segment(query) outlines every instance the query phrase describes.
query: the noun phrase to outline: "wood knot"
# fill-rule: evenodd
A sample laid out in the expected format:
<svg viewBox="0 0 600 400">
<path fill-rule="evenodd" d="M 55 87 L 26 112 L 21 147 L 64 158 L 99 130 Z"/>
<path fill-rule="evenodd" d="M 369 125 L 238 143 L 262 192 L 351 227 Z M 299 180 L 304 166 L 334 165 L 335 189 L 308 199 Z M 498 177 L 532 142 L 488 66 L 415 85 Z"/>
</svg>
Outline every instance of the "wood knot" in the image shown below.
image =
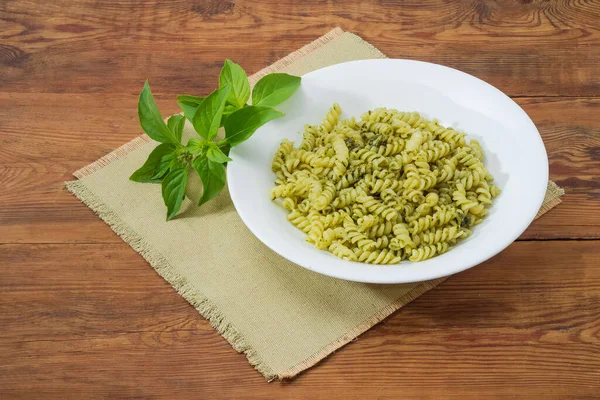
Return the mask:
<svg viewBox="0 0 600 400">
<path fill-rule="evenodd" d="M 21 64 L 28 60 L 31 54 L 27 53 L 16 47 L 7 45 L 0 44 L 0 65 L 12 66 L 16 66 Z"/>
</svg>

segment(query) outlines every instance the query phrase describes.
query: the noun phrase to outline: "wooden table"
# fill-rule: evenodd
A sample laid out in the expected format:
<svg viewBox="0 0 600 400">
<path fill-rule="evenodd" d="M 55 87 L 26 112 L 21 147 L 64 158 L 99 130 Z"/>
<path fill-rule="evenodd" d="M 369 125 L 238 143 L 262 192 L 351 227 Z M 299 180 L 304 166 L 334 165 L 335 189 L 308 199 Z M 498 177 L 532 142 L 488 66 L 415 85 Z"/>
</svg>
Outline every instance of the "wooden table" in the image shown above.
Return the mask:
<svg viewBox="0 0 600 400">
<path fill-rule="evenodd" d="M 0 9 L 0 398 L 191 398 L 195 399 L 242 398 L 404 399 L 421 398 L 466 399 L 471 398 L 600 399 L 600 1 L 421 1 L 175 0 L 63 0 L 49 1 L 3 0 Z M 486 80 L 514 98 L 536 122 L 549 154 L 551 178 L 566 190 L 563 204 L 532 224 L 520 240 L 485 264 L 450 278 L 314 368 L 290 382 L 269 384 L 132 250 L 96 216 L 62 187 L 74 171 L 140 134 L 136 111 L 137 96 L 145 79 L 150 78 L 163 114 L 176 112 L 175 94 L 207 94 L 214 86 L 224 57 L 231 58 L 253 73 L 337 26 L 357 33 L 391 57 L 424 60 L 454 67 Z"/>
</svg>

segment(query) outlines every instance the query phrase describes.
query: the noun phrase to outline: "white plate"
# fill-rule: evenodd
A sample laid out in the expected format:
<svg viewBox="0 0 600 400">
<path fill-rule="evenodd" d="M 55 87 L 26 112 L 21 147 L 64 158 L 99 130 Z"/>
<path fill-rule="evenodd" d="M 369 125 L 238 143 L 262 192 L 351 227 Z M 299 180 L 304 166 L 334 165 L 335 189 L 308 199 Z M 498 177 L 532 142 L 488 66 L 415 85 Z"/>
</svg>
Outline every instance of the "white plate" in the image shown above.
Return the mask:
<svg viewBox="0 0 600 400">
<path fill-rule="evenodd" d="M 508 246 L 528 227 L 542 204 L 548 181 L 548 161 L 544 145 L 534 124 L 524 111 L 505 94 L 480 79 L 454 69 L 430 63 L 405 60 L 384 59 L 355 61 L 331 66 L 304 75 L 300 89 L 279 108 L 287 115 L 262 127 L 246 142 L 233 149 L 227 171 L 229 190 L 239 215 L 255 236 L 277 253 L 300 266 L 322 274 L 353 281 L 377 283 L 396 283 L 422 281 L 450 275 L 470 268 L 490 258 Z M 299 144 L 304 124 L 318 124 L 335 101 L 342 107 L 344 119 L 378 107 L 393 108 L 404 111 L 417 111 L 429 118 L 438 118 L 442 124 L 465 131 L 469 138 L 480 140 L 485 153 L 485 163 L 503 192 L 495 200 L 486 219 L 473 229 L 473 235 L 446 253 L 424 262 L 415 263 L 407 261 L 391 266 L 378 266 L 342 260 L 305 242 L 305 235 L 286 220 L 287 211 L 270 200 L 269 191 L 274 185 L 275 176 L 271 169 L 272 159 L 282 139 L 287 138 Z"/>
</svg>

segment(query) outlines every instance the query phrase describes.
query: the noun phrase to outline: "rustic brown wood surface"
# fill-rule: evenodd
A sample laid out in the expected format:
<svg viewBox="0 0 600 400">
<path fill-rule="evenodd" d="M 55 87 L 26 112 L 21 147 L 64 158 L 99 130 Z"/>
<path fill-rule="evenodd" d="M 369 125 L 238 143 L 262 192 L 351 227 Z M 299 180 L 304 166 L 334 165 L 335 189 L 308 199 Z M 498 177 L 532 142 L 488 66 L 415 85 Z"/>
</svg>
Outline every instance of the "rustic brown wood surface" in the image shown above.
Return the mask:
<svg viewBox="0 0 600 400">
<path fill-rule="evenodd" d="M 428 1 L 156 0 L 62 0 L 52 1 L 0 0 L 0 399 L 33 398 L 278 398 L 406 398 L 477 399 L 481 398 L 600 399 L 600 1 Z M 567 191 L 562 204 L 532 224 L 519 241 L 485 264 L 450 278 L 320 364 L 291 382 L 269 384 L 134 252 L 85 206 L 62 188 L 73 172 L 140 134 L 136 113 L 137 95 L 146 77 L 151 81 L 163 114 L 175 112 L 174 95 L 182 93 L 204 95 L 214 86 L 223 58 L 232 58 L 253 73 L 337 26 L 358 33 L 390 57 L 418 59 L 449 65 L 486 80 L 514 98 L 536 122 L 548 150 L 551 178 Z"/>
</svg>

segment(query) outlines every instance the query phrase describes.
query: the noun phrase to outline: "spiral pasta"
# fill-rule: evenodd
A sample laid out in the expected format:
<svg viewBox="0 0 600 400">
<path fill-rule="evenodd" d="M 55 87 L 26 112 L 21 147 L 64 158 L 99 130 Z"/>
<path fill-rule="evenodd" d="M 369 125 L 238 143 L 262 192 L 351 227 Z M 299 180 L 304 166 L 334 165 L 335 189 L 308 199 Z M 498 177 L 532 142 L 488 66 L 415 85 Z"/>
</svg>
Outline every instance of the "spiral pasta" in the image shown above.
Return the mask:
<svg viewBox="0 0 600 400">
<path fill-rule="evenodd" d="M 377 264 L 396 264 L 405 258 L 416 263 L 446 252 L 459 241 L 470 236 L 472 227 L 482 222 L 500 189 L 492 183 L 493 178 L 483 163 L 484 153 L 480 143 L 474 140 L 468 142 L 465 133 L 441 125 L 437 120 L 428 120 L 416 112 L 401 112 L 393 109 L 379 108 L 364 113 L 360 119 L 353 118 L 341 120 L 341 107 L 335 103 L 319 125 L 305 125 L 302 141 L 297 149 L 290 140 L 283 140 L 273 159 L 272 169 L 276 176 L 275 184 L 270 193 L 272 199 L 280 202 L 288 212 L 287 220 L 307 235 L 307 241 L 315 246 L 345 260 Z"/>
</svg>

